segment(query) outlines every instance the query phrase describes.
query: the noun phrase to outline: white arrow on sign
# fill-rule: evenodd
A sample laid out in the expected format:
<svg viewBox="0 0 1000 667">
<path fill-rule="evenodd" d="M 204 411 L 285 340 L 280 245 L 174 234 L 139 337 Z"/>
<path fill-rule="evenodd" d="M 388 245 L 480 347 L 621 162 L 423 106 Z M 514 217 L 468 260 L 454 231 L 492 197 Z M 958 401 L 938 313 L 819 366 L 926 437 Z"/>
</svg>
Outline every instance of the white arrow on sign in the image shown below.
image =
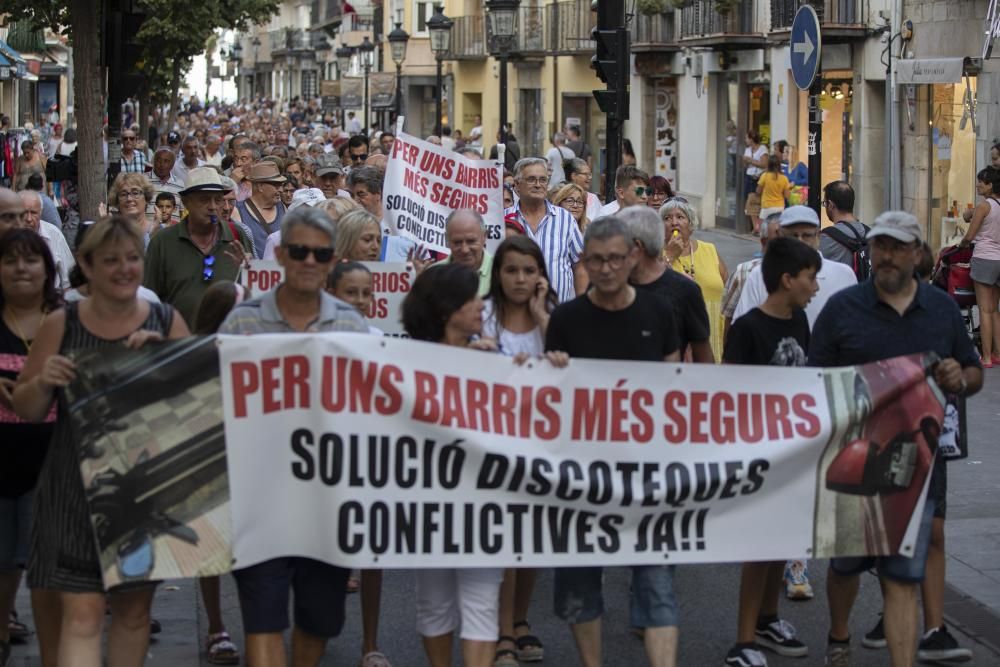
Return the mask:
<svg viewBox="0 0 1000 667">
<path fill-rule="evenodd" d="M 815 49 L 815 47 L 808 33 L 804 33 L 804 42 L 799 42 L 795 43 L 793 48 L 794 52 L 803 54 L 803 62 L 807 62 L 810 58 Z"/>
</svg>

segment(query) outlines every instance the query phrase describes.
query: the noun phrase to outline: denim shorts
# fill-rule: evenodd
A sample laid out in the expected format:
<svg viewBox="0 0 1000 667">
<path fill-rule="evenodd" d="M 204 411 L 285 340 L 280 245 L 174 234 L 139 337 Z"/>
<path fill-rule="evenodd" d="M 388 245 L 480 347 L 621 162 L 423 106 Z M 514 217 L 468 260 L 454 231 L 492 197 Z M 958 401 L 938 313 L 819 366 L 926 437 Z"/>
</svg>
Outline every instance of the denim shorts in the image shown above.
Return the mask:
<svg viewBox="0 0 1000 667">
<path fill-rule="evenodd" d="M 649 566 L 633 566 L 630 600 L 630 614 L 631 626 L 639 628 L 677 627 L 679 618 L 679 612 L 673 584 L 675 565 L 653 565 Z M 554 573 L 554 610 L 558 617 L 572 624 L 584 623 L 600 618 L 604 610 L 603 589 L 603 568 L 599 567 L 557 568 Z"/>
<path fill-rule="evenodd" d="M 973 257 L 970 263 L 970 278 L 975 282 L 992 286 L 1000 286 L 1000 260 L 986 259 L 979 257 Z"/>
<path fill-rule="evenodd" d="M 925 503 L 913 557 L 907 557 L 902 555 L 834 558 L 830 560 L 830 567 L 836 573 L 843 576 L 855 575 L 876 567 L 879 575 L 900 583 L 921 583 L 924 579 L 931 532 L 932 522 L 937 510 L 934 495 L 930 493 Z M 934 487 L 934 481 L 932 477 L 931 491 Z"/>
<path fill-rule="evenodd" d="M 33 490 L 19 496 L 13 497 L 0 497 L 0 572 L 7 572 L 26 566 L 29 554 L 31 527 Z"/>
<path fill-rule="evenodd" d="M 323 638 L 337 637 L 343 627 L 345 616 L 344 607 L 349 570 L 303 557 L 284 557 L 266 561 L 249 567 L 233 570 L 233 575 L 236 580 L 245 632 L 249 634 L 283 633 L 289 626 L 288 612 L 290 588 L 293 592 L 295 626 L 310 635 Z"/>
</svg>

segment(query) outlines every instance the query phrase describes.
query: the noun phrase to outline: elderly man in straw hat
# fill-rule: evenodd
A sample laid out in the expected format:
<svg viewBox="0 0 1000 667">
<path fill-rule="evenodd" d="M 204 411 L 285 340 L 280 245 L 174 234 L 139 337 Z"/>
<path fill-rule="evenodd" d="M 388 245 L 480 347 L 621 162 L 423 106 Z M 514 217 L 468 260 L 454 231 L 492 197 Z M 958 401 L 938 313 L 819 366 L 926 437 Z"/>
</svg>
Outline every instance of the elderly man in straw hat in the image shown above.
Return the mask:
<svg viewBox="0 0 1000 667">
<path fill-rule="evenodd" d="M 192 323 L 199 303 L 205 290 L 214 282 L 220 280 L 237 280 L 241 268 L 246 259 L 251 256 L 249 239 L 244 231 L 223 217 L 223 197 L 226 189 L 218 172 L 212 167 L 198 167 L 190 170 L 184 189 L 179 193 L 188 214 L 182 222 L 164 229 L 153 236 L 147 249 L 143 284 L 155 292 L 161 300 L 174 306 L 188 323 Z"/>
<path fill-rule="evenodd" d="M 246 178 L 251 184 L 251 197 L 237 203 L 237 209 L 243 223 L 251 230 L 257 258 L 261 257 L 268 236 L 278 230 L 286 210 L 280 199 L 280 187 L 287 179 L 280 173 L 277 165 L 273 161 L 265 160 L 252 166 Z"/>
</svg>

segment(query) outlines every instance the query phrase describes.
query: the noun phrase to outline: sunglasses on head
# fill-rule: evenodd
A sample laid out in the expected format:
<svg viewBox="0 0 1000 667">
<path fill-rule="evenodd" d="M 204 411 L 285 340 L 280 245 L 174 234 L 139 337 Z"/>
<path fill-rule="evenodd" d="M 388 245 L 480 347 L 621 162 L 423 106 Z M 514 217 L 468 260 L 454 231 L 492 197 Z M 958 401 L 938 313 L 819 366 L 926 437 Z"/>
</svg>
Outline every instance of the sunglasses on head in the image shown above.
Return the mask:
<svg viewBox="0 0 1000 667">
<path fill-rule="evenodd" d="M 334 254 L 334 248 L 330 247 L 313 247 L 296 244 L 289 244 L 284 246 L 290 258 L 295 261 L 305 261 L 311 253 L 318 263 L 327 263 L 333 260 Z"/>
<path fill-rule="evenodd" d="M 689 203 L 687 199 L 681 196 L 674 196 L 666 199 L 664 203 L 675 202 L 682 204 L 687 204 Z"/>
</svg>

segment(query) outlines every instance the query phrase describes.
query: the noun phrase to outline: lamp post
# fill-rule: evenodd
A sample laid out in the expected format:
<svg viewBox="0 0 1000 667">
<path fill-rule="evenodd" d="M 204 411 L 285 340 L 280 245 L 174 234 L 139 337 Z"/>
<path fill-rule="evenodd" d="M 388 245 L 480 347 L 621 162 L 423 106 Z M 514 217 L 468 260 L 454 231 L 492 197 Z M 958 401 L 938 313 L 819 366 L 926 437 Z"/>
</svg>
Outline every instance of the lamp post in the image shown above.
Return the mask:
<svg viewBox="0 0 1000 667">
<path fill-rule="evenodd" d="M 338 79 L 342 82 L 351 65 L 351 61 L 353 54 L 353 49 L 347 45 L 339 47 L 335 52 L 338 70 Z M 342 104 L 341 111 L 341 127 L 346 130 L 347 125 L 346 116 L 346 107 Z M 341 83 L 341 90 L 342 100 L 345 93 L 343 87 L 343 83 Z"/>
<path fill-rule="evenodd" d="M 259 38 L 256 34 L 252 39 L 251 44 L 253 51 L 254 63 L 253 80 L 252 89 L 250 93 L 251 100 L 263 96 L 258 93 L 259 88 L 258 83 L 259 79 L 258 66 L 259 48 L 262 44 Z"/>
<path fill-rule="evenodd" d="M 358 47 L 361 54 L 362 63 L 364 67 L 364 114 L 365 124 L 363 132 L 367 138 L 370 129 L 369 106 L 370 105 L 369 94 L 369 77 L 374 61 L 375 45 L 366 34 L 361 45 Z"/>
<path fill-rule="evenodd" d="M 436 135 L 441 136 L 443 110 L 442 109 L 443 85 L 443 59 L 450 50 L 451 30 L 454 22 L 443 14 L 443 7 L 439 4 L 434 6 L 434 12 L 431 18 L 425 23 L 430 36 L 430 47 L 435 56 L 437 65 L 436 78 L 437 96 L 435 130 Z"/>
<path fill-rule="evenodd" d="M 242 62 L 242 46 L 238 37 L 235 40 L 233 45 L 230 50 L 230 60 L 233 65 L 233 79 L 236 85 L 236 92 L 237 102 L 239 101 L 240 95 L 240 66 Z"/>
<path fill-rule="evenodd" d="M 396 66 L 397 75 L 396 78 L 396 94 L 395 113 L 397 118 L 402 114 L 402 89 L 401 66 L 405 59 L 409 35 L 406 31 L 402 29 L 402 23 L 396 22 L 394 30 L 390 32 L 387 38 L 390 44 L 392 59 Z"/>
<path fill-rule="evenodd" d="M 488 31 L 490 38 L 490 52 L 498 58 L 500 74 L 500 142 L 506 146 L 507 132 L 508 85 L 507 77 L 508 61 L 517 28 L 518 9 L 520 4 L 520 0 L 486 0 Z"/>
</svg>

